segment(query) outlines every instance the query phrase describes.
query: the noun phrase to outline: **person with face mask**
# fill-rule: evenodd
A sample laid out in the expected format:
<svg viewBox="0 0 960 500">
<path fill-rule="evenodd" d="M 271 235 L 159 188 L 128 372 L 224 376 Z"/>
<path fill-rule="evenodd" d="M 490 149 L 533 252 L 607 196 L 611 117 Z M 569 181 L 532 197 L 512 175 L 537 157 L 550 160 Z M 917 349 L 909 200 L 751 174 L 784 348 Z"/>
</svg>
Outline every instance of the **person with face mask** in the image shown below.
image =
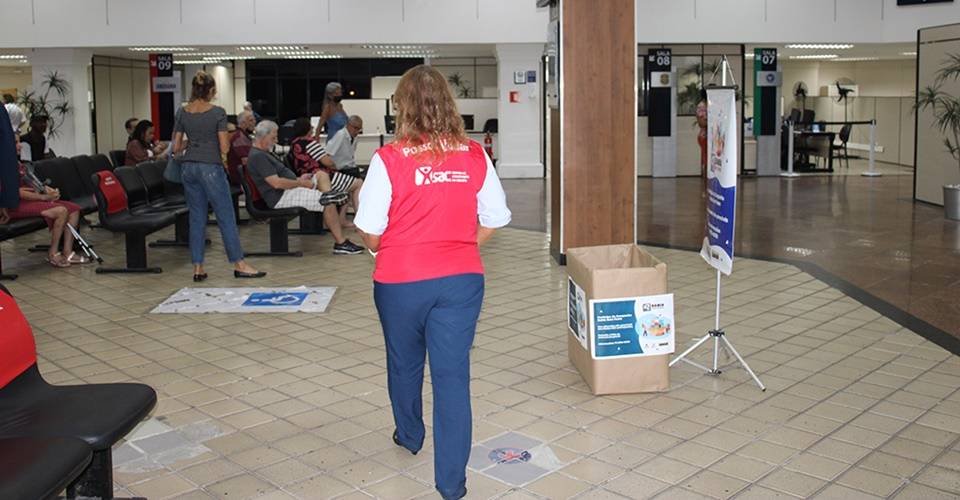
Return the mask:
<svg viewBox="0 0 960 500">
<path fill-rule="evenodd" d="M 318 123 L 315 128 L 316 137 L 317 141 L 321 138 L 320 131 L 325 128 L 327 136 L 325 140 L 329 141 L 342 129 L 346 126 L 348 120 L 348 116 L 342 105 L 343 93 L 342 85 L 337 82 L 331 82 L 326 85 L 325 94 L 321 115 Z"/>
</svg>

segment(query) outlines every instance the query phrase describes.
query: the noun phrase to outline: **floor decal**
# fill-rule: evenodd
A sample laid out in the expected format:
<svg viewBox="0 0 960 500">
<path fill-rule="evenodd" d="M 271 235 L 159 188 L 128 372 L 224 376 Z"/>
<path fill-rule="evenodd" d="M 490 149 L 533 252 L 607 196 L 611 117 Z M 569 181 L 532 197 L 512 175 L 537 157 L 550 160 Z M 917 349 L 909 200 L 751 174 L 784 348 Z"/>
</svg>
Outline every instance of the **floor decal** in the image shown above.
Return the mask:
<svg viewBox="0 0 960 500">
<path fill-rule="evenodd" d="M 183 288 L 171 296 L 150 312 L 156 314 L 229 313 L 264 313 L 297 312 L 320 313 L 325 312 L 336 291 L 336 287 L 301 287 L 288 288 Z"/>
</svg>

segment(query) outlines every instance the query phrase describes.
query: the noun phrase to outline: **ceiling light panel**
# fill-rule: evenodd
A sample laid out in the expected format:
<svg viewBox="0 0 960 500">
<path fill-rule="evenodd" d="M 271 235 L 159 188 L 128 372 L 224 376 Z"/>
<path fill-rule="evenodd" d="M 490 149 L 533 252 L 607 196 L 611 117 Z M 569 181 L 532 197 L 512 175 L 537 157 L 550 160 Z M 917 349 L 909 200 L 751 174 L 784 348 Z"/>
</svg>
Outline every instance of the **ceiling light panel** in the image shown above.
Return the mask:
<svg viewBox="0 0 960 500">
<path fill-rule="evenodd" d="M 324 54 L 312 55 L 297 54 L 281 56 L 285 59 L 340 59 L 343 57 L 338 54 Z"/>
<path fill-rule="evenodd" d="M 0 54 L 0 60 L 12 59 L 21 60 L 25 59 L 26 57 L 25 55 L 21 54 Z"/>
<path fill-rule="evenodd" d="M 188 47 L 131 47 L 127 50 L 138 52 L 196 52 L 197 49 Z"/>
<path fill-rule="evenodd" d="M 365 49 L 382 50 L 426 50 L 429 48 L 424 45 L 393 45 L 375 44 L 373 45 L 364 45 L 361 47 Z"/>
<path fill-rule="evenodd" d="M 836 58 L 830 60 L 833 62 L 854 62 L 873 61 L 877 61 L 881 58 L 873 56 L 874 57 L 850 57 Z"/>
<path fill-rule="evenodd" d="M 788 44 L 785 48 L 794 49 L 807 49 L 830 50 L 844 50 L 853 48 L 855 46 L 852 44 Z"/>
<path fill-rule="evenodd" d="M 790 56 L 789 59 L 800 60 L 823 60 L 834 59 L 840 57 L 836 54 L 814 54 L 812 55 L 802 55 Z"/>
<path fill-rule="evenodd" d="M 305 46 L 285 46 L 277 45 L 275 46 L 243 46 L 239 47 L 239 51 L 303 51 L 309 48 Z"/>
</svg>

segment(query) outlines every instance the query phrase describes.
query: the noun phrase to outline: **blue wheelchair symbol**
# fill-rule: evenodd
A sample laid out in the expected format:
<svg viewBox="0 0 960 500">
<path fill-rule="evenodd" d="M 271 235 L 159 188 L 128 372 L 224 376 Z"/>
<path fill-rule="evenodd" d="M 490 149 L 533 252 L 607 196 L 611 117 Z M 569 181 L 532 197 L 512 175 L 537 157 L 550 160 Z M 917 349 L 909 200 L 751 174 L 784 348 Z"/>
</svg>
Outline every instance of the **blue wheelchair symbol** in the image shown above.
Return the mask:
<svg viewBox="0 0 960 500">
<path fill-rule="evenodd" d="M 252 293 L 242 305 L 244 306 L 267 307 L 280 307 L 299 306 L 304 302 L 308 294 L 305 292 L 283 292 L 279 293 Z"/>
</svg>

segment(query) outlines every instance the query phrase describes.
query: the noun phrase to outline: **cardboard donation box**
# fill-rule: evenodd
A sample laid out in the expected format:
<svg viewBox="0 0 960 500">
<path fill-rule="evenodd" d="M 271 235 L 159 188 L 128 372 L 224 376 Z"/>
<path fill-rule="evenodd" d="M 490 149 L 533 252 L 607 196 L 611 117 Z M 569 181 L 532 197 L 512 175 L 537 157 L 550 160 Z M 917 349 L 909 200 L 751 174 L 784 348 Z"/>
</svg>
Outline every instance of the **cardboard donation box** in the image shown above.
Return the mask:
<svg viewBox="0 0 960 500">
<path fill-rule="evenodd" d="M 569 248 L 567 253 L 568 281 L 568 352 L 570 360 L 577 368 L 595 395 L 667 391 L 669 387 L 668 357 L 674 351 L 675 329 L 672 294 L 667 294 L 667 266 L 635 244 Z"/>
</svg>

